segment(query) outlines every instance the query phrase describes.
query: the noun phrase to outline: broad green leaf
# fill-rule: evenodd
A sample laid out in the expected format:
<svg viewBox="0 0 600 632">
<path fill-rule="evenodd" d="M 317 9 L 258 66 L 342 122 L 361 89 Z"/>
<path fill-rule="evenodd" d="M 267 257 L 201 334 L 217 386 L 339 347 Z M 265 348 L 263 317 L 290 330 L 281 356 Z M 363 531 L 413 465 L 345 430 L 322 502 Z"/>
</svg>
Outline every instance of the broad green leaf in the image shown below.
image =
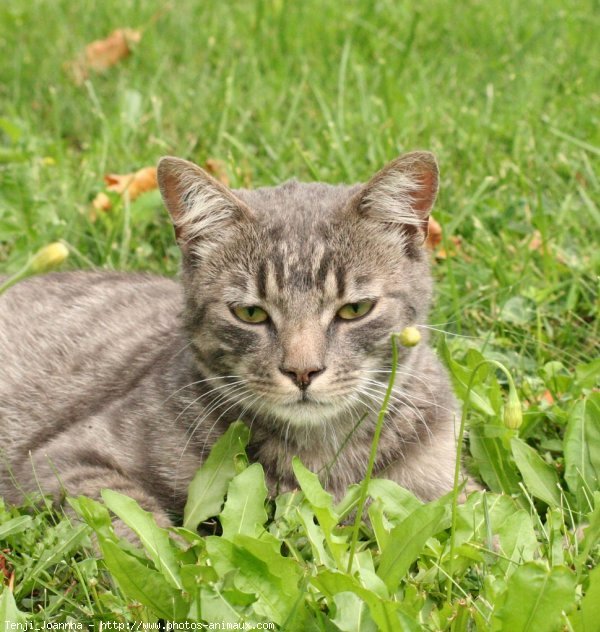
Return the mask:
<svg viewBox="0 0 600 632">
<path fill-rule="evenodd" d="M 358 484 L 353 484 L 348 487 L 344 496 L 338 504 L 334 506 L 334 511 L 341 521 L 342 520 L 347 517 L 358 504 L 362 489 L 362 485 Z"/>
<path fill-rule="evenodd" d="M 371 616 L 380 632 L 416 632 L 423 629 L 404 612 L 402 604 L 382 598 L 375 593 L 361 586 L 355 578 L 344 573 L 327 570 L 321 572 L 315 577 L 311 579 L 311 583 L 333 601 L 338 593 L 350 592 L 356 595 L 368 605 Z"/>
<path fill-rule="evenodd" d="M 235 477 L 230 483 L 224 508 L 219 517 L 223 530 L 223 537 L 232 540 L 238 534 L 256 536 L 263 530 L 263 526 L 268 517 L 265 508 L 267 493 L 262 466 L 258 463 L 254 463 Z"/>
<path fill-rule="evenodd" d="M 267 566 L 271 574 L 282 580 L 282 592 L 288 599 L 295 600 L 298 596 L 298 586 L 303 574 L 303 570 L 296 560 L 290 557 L 284 557 L 278 552 L 274 550 L 270 542 L 261 540 L 244 535 L 236 535 L 234 542 L 236 546 L 248 552 L 258 559 L 262 560 Z"/>
<path fill-rule="evenodd" d="M 75 498 L 67 498 L 68 502 L 73 508 L 96 533 L 103 538 L 117 542 L 118 538 L 114 533 L 109 512 L 105 506 L 95 500 L 82 496 Z"/>
<path fill-rule="evenodd" d="M 0 631 L 15 629 L 21 630 L 30 629 L 26 627 L 27 618 L 28 618 L 26 614 L 18 610 L 13 594 L 8 586 L 4 586 L 0 595 Z M 13 628 L 8 624 L 25 624 L 18 627 Z"/>
<path fill-rule="evenodd" d="M 377 628 L 369 613 L 368 606 L 359 596 L 352 592 L 340 592 L 335 595 L 333 599 L 336 606 L 336 614 L 332 621 L 342 632 L 377 632 Z"/>
<path fill-rule="evenodd" d="M 469 434 L 469 441 L 470 451 L 478 467 L 482 478 L 493 492 L 511 494 L 519 492 L 519 477 L 514 465 L 509 459 L 509 453 L 504 447 L 501 438 L 488 436 L 487 428 L 482 424 L 470 427 Z"/>
<path fill-rule="evenodd" d="M 594 510 L 587 515 L 583 532 L 583 538 L 581 542 L 579 552 L 577 558 L 577 565 L 580 569 L 586 562 L 588 556 L 594 547 L 596 547 L 600 541 L 600 492 L 594 492 Z"/>
<path fill-rule="evenodd" d="M 588 584 L 584 597 L 581 601 L 579 609 L 570 615 L 569 619 L 575 632 L 597 632 L 600 621 L 600 566 L 597 566 L 589 573 Z"/>
<path fill-rule="evenodd" d="M 539 554 L 539 545 L 532 522 L 530 514 L 526 511 L 522 509 L 518 509 L 501 524 L 499 525 L 498 534 L 502 555 L 512 560 L 512 564 L 505 559 L 499 558 L 497 563 L 500 568 L 505 569 L 507 575 L 510 575 L 521 563 L 533 560 Z"/>
<path fill-rule="evenodd" d="M 33 523 L 31 516 L 18 516 L 0 525 L 0 540 L 26 530 L 31 527 Z"/>
<path fill-rule="evenodd" d="M 181 580 L 179 576 L 179 568 L 175 558 L 174 547 L 166 530 L 159 527 L 153 515 L 140 507 L 135 500 L 115 491 L 104 489 L 101 494 L 107 506 L 128 526 L 137 534 L 144 548 L 156 567 L 174 588 L 182 589 Z"/>
<path fill-rule="evenodd" d="M 189 487 L 188 499 L 184 511 L 184 528 L 195 530 L 201 522 L 220 513 L 228 486 L 236 474 L 235 459 L 243 454 L 249 439 L 249 429 L 241 422 L 233 422 L 215 444 L 206 460 L 196 474 Z"/>
<path fill-rule="evenodd" d="M 465 401 L 467 397 L 467 390 L 472 373 L 472 369 L 461 365 L 453 359 L 444 337 L 441 336 L 439 346 L 440 353 L 449 370 L 452 381 L 456 391 L 460 398 Z M 485 366 L 481 366 L 478 370 L 473 380 L 469 394 L 469 400 L 471 405 L 481 412 L 492 417 L 495 413 L 493 407 L 486 392 L 486 388 L 483 383 L 489 371 Z"/>
<path fill-rule="evenodd" d="M 533 495 L 552 507 L 560 506 L 560 493 L 558 479 L 556 472 L 550 465 L 548 465 L 536 451 L 519 438 L 515 437 L 511 441 L 511 447 L 513 456 L 528 489 Z"/>
<path fill-rule="evenodd" d="M 228 625 L 233 629 L 235 624 L 241 625 L 238 629 L 244 629 L 241 627 L 242 613 L 240 608 L 240 612 L 230 603 L 219 589 L 217 584 L 202 585 L 200 592 L 200 600 L 202 608 L 202 615 L 201 619 L 209 624 Z M 219 629 L 215 626 L 214 629 Z M 193 618 L 200 618 L 198 616 Z"/>
<path fill-rule="evenodd" d="M 528 562 L 516 570 L 509 580 L 503 605 L 495 615 L 495 619 L 500 625 L 499 630 L 512 630 L 522 632 L 552 632 L 558 629 L 562 611 L 570 609 L 575 604 L 575 576 L 567 567 L 555 566 L 549 570 L 543 564 L 536 562 Z"/>
<path fill-rule="evenodd" d="M 212 565 L 221 577 L 235 570 L 234 584 L 242 592 L 252 594 L 256 597 L 256 602 L 251 606 L 256 614 L 281 625 L 287 618 L 294 606 L 293 601 L 286 597 L 286 583 L 290 579 L 284 579 L 274 574 L 266 561 L 257 557 L 247 550 L 223 538 L 212 536 L 206 538 L 206 544 Z"/>
<path fill-rule="evenodd" d="M 345 541 L 335 536 L 333 532 L 338 522 L 338 517 L 333 507 L 333 499 L 331 495 L 324 490 L 318 478 L 318 476 L 306 468 L 296 456 L 292 462 L 293 470 L 302 490 L 318 521 L 328 546 L 339 567 L 343 565 L 343 557 L 348 547 Z"/>
<path fill-rule="evenodd" d="M 384 504 L 381 500 L 377 499 L 370 504 L 367 511 L 377 544 L 380 550 L 385 548 L 389 540 L 390 532 L 392 527 L 387 520 L 384 514 Z"/>
<path fill-rule="evenodd" d="M 311 547 L 315 563 L 320 566 L 326 566 L 330 568 L 338 568 L 332 556 L 325 546 L 325 535 L 323 530 L 319 525 L 315 523 L 314 517 L 314 513 L 311 508 L 307 503 L 303 503 L 301 507 L 296 510 L 305 532 Z"/>
<path fill-rule="evenodd" d="M 563 442 L 564 448 L 565 472 L 564 476 L 569 488 L 577 496 L 580 509 L 584 508 L 586 494 L 600 489 L 600 393 L 594 393 L 584 400 L 577 403 L 570 414 L 568 423 Z"/>
<path fill-rule="evenodd" d="M 427 504 L 417 509 L 392 530 L 384 550 L 382 551 L 378 570 L 378 574 L 384 581 L 390 592 L 395 592 L 402 578 L 419 555 L 426 541 L 440 530 L 444 518 L 446 514 L 445 508 L 434 504 Z"/>
<path fill-rule="evenodd" d="M 515 500 L 505 495 L 492 494 L 488 492 L 479 492 L 470 495 L 466 502 L 458 507 L 457 524 L 455 540 L 456 547 L 465 545 L 480 551 L 482 546 L 487 554 L 495 558 L 494 569 L 505 575 L 511 575 L 521 562 L 532 560 L 539 547 L 529 511 L 520 508 Z"/>
<path fill-rule="evenodd" d="M 122 591 L 129 599 L 138 601 L 147 607 L 159 617 L 169 620 L 179 620 L 187 613 L 187 606 L 180 592 L 170 586 L 165 580 L 162 574 L 146 566 L 134 557 L 128 554 L 112 541 L 101 539 L 100 543 L 105 564 L 118 583 Z"/>
<path fill-rule="evenodd" d="M 469 496 L 464 504 L 459 504 L 457 512 L 457 519 L 455 537 L 455 545 L 458 546 L 468 541 L 480 542 L 485 541 L 501 530 L 506 520 L 517 511 L 517 506 L 514 500 L 504 495 L 493 494 L 487 491 L 474 493 Z"/>
<path fill-rule="evenodd" d="M 499 316 L 500 320 L 517 325 L 525 325 L 535 318 L 536 312 L 536 305 L 531 299 L 521 296 L 513 296 L 506 301 L 501 310 Z"/>
<path fill-rule="evenodd" d="M 405 518 L 423 504 L 413 493 L 389 479 L 373 478 L 370 482 L 368 494 L 373 500 L 381 500 L 386 515 L 390 520 L 396 524 Z"/>
<path fill-rule="evenodd" d="M 184 590 L 191 594 L 192 594 L 202 585 L 206 583 L 212 583 L 218 580 L 218 576 L 215 570 L 212 566 L 200 565 L 196 563 L 183 565 L 180 570 L 180 574 Z"/>
<path fill-rule="evenodd" d="M 337 517 L 334 512 L 332 495 L 324 490 L 316 474 L 307 469 L 302 463 L 298 457 L 294 457 L 292 464 L 293 470 L 302 490 L 312 507 L 319 509 L 326 510 L 320 513 L 324 514 L 325 520 L 332 525 L 337 524 Z"/>
<path fill-rule="evenodd" d="M 584 388 L 592 388 L 597 387 L 600 380 L 600 358 L 598 358 L 589 363 L 581 364 L 576 367 L 576 374 L 579 385 Z"/>
</svg>

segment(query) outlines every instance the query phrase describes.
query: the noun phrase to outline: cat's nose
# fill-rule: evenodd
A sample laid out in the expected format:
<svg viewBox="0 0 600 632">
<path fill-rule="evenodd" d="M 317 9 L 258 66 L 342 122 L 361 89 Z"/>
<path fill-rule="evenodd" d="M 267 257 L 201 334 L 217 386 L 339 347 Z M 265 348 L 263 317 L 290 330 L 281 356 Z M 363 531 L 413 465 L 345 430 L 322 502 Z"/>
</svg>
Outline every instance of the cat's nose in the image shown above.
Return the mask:
<svg viewBox="0 0 600 632">
<path fill-rule="evenodd" d="M 280 366 L 280 371 L 291 379 L 301 390 L 305 390 L 316 376 L 324 372 L 325 367 L 315 367 L 304 369 L 284 366 Z"/>
</svg>

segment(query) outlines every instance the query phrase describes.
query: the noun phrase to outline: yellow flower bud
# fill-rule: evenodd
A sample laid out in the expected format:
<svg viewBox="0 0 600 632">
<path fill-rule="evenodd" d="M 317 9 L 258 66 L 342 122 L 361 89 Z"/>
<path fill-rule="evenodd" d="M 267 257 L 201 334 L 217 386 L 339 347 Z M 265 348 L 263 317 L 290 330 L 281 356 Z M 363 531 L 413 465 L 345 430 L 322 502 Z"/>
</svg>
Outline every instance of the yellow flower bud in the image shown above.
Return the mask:
<svg viewBox="0 0 600 632">
<path fill-rule="evenodd" d="M 65 245 L 59 242 L 54 242 L 44 247 L 37 252 L 30 261 L 29 266 L 31 273 L 36 274 L 42 273 L 50 270 L 60 265 L 68 257 L 69 252 Z"/>
<path fill-rule="evenodd" d="M 507 428 L 517 430 L 522 424 L 522 410 L 520 401 L 516 391 L 513 387 L 509 388 L 508 398 L 504 408 L 504 423 Z"/>
<path fill-rule="evenodd" d="M 398 339 L 401 344 L 406 347 L 413 347 L 419 344 L 421 340 L 421 336 L 420 332 L 415 326 L 409 326 L 404 328 L 398 336 Z"/>
</svg>

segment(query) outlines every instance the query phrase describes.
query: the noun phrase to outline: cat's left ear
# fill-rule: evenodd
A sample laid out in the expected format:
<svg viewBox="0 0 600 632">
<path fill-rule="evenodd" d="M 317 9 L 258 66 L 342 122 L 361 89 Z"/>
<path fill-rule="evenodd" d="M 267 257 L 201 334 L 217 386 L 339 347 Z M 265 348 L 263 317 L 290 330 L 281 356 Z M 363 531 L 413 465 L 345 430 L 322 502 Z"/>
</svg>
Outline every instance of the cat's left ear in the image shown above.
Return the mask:
<svg viewBox="0 0 600 632">
<path fill-rule="evenodd" d="M 403 226 L 406 232 L 417 234 L 424 240 L 427 235 L 428 218 L 436 198 L 439 184 L 439 172 L 436 160 L 432 152 L 418 151 L 406 154 L 389 163 L 372 178 L 361 190 L 357 201 L 359 214 L 377 220 L 385 224 Z"/>
</svg>

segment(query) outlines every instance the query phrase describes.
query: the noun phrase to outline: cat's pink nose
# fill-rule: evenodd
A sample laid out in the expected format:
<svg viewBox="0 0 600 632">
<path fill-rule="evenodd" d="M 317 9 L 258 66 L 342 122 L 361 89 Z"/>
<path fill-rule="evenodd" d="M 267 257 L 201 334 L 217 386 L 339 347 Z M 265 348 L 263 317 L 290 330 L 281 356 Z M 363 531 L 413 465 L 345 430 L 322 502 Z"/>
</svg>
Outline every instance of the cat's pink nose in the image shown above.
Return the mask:
<svg viewBox="0 0 600 632">
<path fill-rule="evenodd" d="M 291 379 L 300 389 L 305 390 L 310 384 L 313 379 L 324 371 L 326 367 L 316 367 L 305 369 L 294 368 L 294 367 L 281 366 L 280 371 Z"/>
</svg>

